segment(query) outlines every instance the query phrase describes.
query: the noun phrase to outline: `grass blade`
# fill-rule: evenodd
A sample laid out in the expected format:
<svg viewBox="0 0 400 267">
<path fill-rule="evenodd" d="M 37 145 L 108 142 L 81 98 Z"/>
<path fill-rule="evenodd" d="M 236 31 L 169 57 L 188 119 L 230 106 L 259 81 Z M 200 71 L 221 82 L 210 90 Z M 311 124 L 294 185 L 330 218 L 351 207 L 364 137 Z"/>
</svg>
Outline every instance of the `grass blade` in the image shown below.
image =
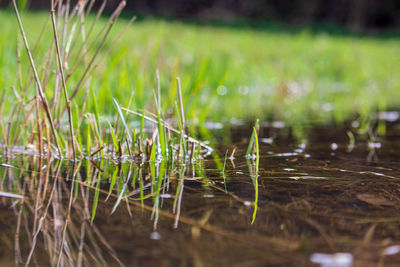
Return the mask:
<svg viewBox="0 0 400 267">
<path fill-rule="evenodd" d="M 253 224 L 255 220 L 257 211 L 258 195 L 258 181 L 259 163 L 259 148 L 258 137 L 256 127 L 253 127 L 253 131 L 254 139 L 256 150 L 256 157 L 255 174 L 253 178 L 253 182 L 255 190 L 255 199 L 253 205 L 254 205 L 254 209 L 253 213 L 252 220 L 251 224 Z"/>
<path fill-rule="evenodd" d="M 127 125 L 123 114 L 119 105 L 115 98 L 113 98 L 114 103 L 116 107 L 120 117 L 125 129 L 125 133 L 127 134 L 129 142 L 132 142 L 132 138 L 131 136 Z"/>
<path fill-rule="evenodd" d="M 246 155 L 251 155 L 254 145 L 255 137 L 256 134 L 257 136 L 257 132 L 254 132 L 253 130 L 253 132 L 250 139 L 249 145 L 247 150 Z M 257 119 L 255 123 L 254 129 L 258 129 L 259 125 L 259 119 Z"/>
</svg>

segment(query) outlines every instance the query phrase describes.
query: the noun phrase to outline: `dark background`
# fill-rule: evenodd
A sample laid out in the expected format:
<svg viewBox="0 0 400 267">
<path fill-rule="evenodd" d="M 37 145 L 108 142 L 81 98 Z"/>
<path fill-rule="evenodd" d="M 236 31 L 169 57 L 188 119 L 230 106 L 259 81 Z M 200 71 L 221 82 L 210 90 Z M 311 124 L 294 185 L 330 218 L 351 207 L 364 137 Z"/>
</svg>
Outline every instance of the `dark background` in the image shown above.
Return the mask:
<svg viewBox="0 0 400 267">
<path fill-rule="evenodd" d="M 254 21 L 272 21 L 279 22 L 290 25 L 301 25 L 325 23 L 333 23 L 356 31 L 371 30 L 384 30 L 382 29 L 400 30 L 400 0 L 127 0 L 127 5 L 126 9 L 136 14 L 167 17 L 171 18 L 186 19 L 192 19 L 204 21 L 233 21 L 238 19 Z M 28 6 L 32 9 L 44 9 L 48 8 L 50 0 L 28 0 Z M 107 10 L 110 11 L 117 6 L 120 0 L 107 0 Z M 2 7 L 9 5 L 10 0 L 0 0 Z M 102 0 L 96 0 L 97 6 L 101 4 Z M 73 3 L 77 1 L 70 1 Z"/>
</svg>

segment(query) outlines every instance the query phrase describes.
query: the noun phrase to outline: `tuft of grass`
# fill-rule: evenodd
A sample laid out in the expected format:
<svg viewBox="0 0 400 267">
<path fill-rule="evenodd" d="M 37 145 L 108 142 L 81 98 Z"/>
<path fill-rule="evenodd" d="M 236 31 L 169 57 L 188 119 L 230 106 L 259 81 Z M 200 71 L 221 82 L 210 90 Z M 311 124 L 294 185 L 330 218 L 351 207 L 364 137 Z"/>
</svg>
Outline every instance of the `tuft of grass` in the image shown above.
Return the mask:
<svg viewBox="0 0 400 267">
<path fill-rule="evenodd" d="M 121 104 L 117 98 L 112 97 L 107 86 L 108 81 L 116 79 L 112 70 L 117 67 L 128 49 L 117 49 L 116 54 L 112 53 L 116 40 L 120 38 L 135 18 L 131 19 L 115 38 L 111 32 L 127 1 L 121 1 L 107 21 L 102 21 L 103 4 L 99 9 L 94 20 L 89 15 L 94 2 L 80 1 L 73 6 L 63 1 L 51 1 L 50 13 L 51 27 L 46 22 L 42 27 L 41 33 L 32 51 L 15 0 L 13 4 L 22 39 L 17 44 L 17 57 L 16 82 L 11 91 L 6 90 L 1 97 L 0 110 L 7 114 L 8 126 L 6 130 L 2 125 L 1 130 L 6 136 L 4 143 L 8 146 L 20 144 L 32 144 L 37 147 L 37 155 L 43 157 L 48 156 L 65 157 L 74 161 L 86 158 L 90 160 L 108 158 L 121 162 L 127 158 L 131 160 L 173 160 L 176 149 L 173 144 L 169 149 L 168 144 L 172 144 L 178 133 L 184 148 L 184 163 L 187 159 L 187 141 L 202 147 L 208 147 L 185 134 L 185 118 L 183 114 L 183 103 L 180 83 L 178 93 L 181 127 L 179 132 L 167 123 L 162 110 L 160 73 L 156 70 L 157 90 L 155 97 L 155 115 L 143 108 L 140 120 L 140 131 L 132 127 L 136 122 L 131 116 L 128 121 L 127 115 L 132 111 L 122 106 L 130 106 L 133 101 L 137 103 L 142 93 L 140 88 L 131 92 L 128 103 Z M 124 68 L 116 78 L 121 82 L 120 86 L 129 84 L 128 73 Z M 109 61 L 105 75 L 97 76 L 96 69 L 102 66 L 104 61 Z M 7 101 L 12 94 L 21 105 L 11 109 Z M 145 128 L 145 121 L 156 122 L 157 130 L 149 131 Z M 9 138 L 13 132 L 19 132 L 18 128 L 24 128 L 27 134 L 17 134 L 13 141 Z M 109 109 L 103 108 L 111 101 L 115 107 L 112 113 L 108 113 Z M 27 59 L 20 52 L 22 44 L 25 46 Z M 146 154 L 142 146 L 146 139 Z M 46 37 L 51 37 L 52 42 L 48 43 Z M 91 101 L 86 100 L 91 93 Z M 90 25 L 87 32 L 85 25 Z M 4 81 L 0 77 L 0 85 Z M 120 94 L 116 90 L 115 95 Z M 139 131 L 139 137 L 135 136 Z"/>
</svg>

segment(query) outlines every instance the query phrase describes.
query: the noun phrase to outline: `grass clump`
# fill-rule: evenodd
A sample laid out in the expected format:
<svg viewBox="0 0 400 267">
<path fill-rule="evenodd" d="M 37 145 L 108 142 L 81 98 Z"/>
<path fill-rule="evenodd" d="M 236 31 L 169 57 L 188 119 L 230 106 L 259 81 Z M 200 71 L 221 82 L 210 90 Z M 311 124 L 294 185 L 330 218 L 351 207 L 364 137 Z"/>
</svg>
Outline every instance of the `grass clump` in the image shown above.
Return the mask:
<svg viewBox="0 0 400 267">
<path fill-rule="evenodd" d="M 157 70 L 156 115 L 144 110 L 139 114 L 130 108 L 130 101 L 125 107 L 120 105 L 117 99 L 112 97 L 113 93 L 108 92 L 107 105 L 114 106 L 114 110 L 106 115 L 114 115 L 106 120 L 103 107 L 104 95 L 94 89 L 99 82 L 103 87 L 108 74 L 103 77 L 97 77 L 96 70 L 104 64 L 104 58 L 113 50 L 115 42 L 125 33 L 123 29 L 109 42 L 111 32 L 126 3 L 122 0 L 106 22 L 100 22 L 104 6 L 100 7 L 95 18 L 87 19 L 93 5 L 93 1 L 79 1 L 75 6 L 71 6 L 69 1 L 51 1 L 50 12 L 34 45 L 30 43 L 26 29 L 15 1 L 13 1 L 14 10 L 17 18 L 19 31 L 17 46 L 17 81 L 10 89 L 20 105 L 12 106 L 5 101 L 13 97 L 7 89 L 3 94 L 0 109 L 4 115 L 1 122 L 8 122 L 6 130 L 2 125 L 2 130 L 5 136 L 4 143 L 7 148 L 22 144 L 35 155 L 78 160 L 84 158 L 88 159 L 107 158 L 120 162 L 128 160 L 170 160 L 181 159 L 185 162 L 188 158 L 189 153 L 185 147 L 181 156 L 182 143 L 190 143 L 195 148 L 209 150 L 209 147 L 185 134 L 185 124 L 181 122 L 179 131 L 166 122 L 161 106 L 161 90 L 159 74 Z M 140 115 L 140 132 L 137 137 L 135 121 L 130 114 Z M 179 122 L 184 121 L 182 98 L 179 84 L 180 115 Z M 129 101 L 134 100 L 136 91 L 132 90 Z M 125 31 L 135 19 L 133 17 L 125 28 Z M 148 127 L 144 121 L 155 125 Z M 193 150 L 190 159 L 195 157 Z M 27 58 L 21 61 L 26 53 Z M 114 64 L 119 61 L 116 57 Z"/>
</svg>

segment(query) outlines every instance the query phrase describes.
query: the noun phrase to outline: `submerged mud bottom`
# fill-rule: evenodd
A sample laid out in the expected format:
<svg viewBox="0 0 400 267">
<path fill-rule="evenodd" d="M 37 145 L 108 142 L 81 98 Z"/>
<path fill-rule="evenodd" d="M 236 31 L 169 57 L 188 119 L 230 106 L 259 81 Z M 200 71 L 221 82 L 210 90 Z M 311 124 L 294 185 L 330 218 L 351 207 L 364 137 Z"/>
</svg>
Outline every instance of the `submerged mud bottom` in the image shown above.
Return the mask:
<svg viewBox="0 0 400 267">
<path fill-rule="evenodd" d="M 357 136 L 354 143 L 350 141 L 345 129 L 320 128 L 302 129 L 290 129 L 262 128 L 260 134 L 260 163 L 257 177 L 255 177 L 254 162 L 244 156 L 251 130 L 230 129 L 237 149 L 233 157 L 229 158 L 233 145 L 221 146 L 219 156 L 215 152 L 214 157 L 189 166 L 182 166 L 175 163 L 125 163 L 118 165 L 104 161 L 75 163 L 44 160 L 23 156 L 10 159 L 0 158 L 1 191 L 23 196 L 23 199 L 2 197 L 1 212 L 0 264 L 62 265 L 79 266 L 111 265 L 148 266 L 320 266 L 400 266 L 400 131 L 396 123 L 388 126 L 385 139 Z M 230 149 L 225 160 L 225 148 Z"/>
</svg>

